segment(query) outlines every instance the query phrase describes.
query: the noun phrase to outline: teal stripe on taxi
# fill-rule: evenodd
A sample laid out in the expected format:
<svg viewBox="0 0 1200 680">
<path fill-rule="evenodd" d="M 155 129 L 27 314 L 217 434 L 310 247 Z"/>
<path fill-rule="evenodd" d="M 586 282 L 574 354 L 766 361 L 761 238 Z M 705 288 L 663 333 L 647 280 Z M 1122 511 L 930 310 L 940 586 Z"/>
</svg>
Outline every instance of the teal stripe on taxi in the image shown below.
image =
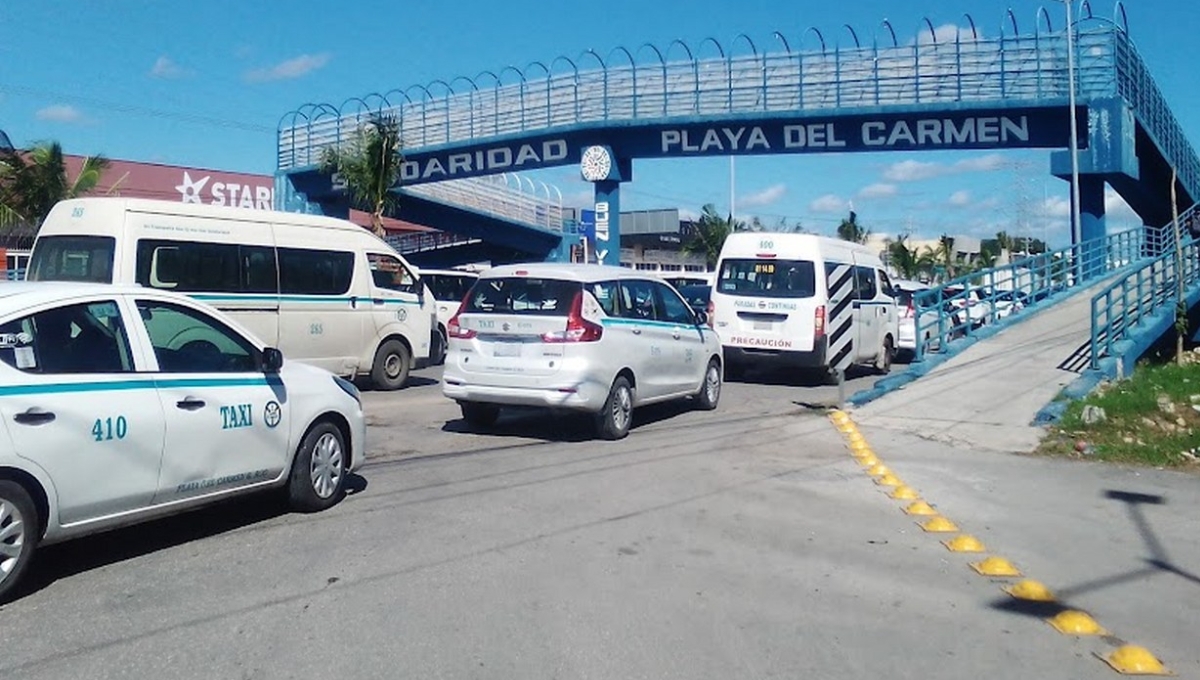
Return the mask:
<svg viewBox="0 0 1200 680">
<path fill-rule="evenodd" d="M 697 328 L 697 326 L 691 324 L 666 322 L 654 320 L 632 319 L 609 317 L 602 320 L 603 325 L 623 325 L 664 327 L 673 329 L 682 328 L 688 329 Z"/>
<path fill-rule="evenodd" d="M 387 305 L 406 305 L 419 306 L 420 302 L 388 298 L 384 298 L 340 296 L 299 295 L 240 294 L 188 294 L 194 299 L 205 302 L 214 303 L 243 302 L 277 302 L 343 304 L 348 304 L 356 302 L 368 305 L 380 301 Z"/>
<path fill-rule="evenodd" d="M 39 394 L 58 394 L 121 391 L 146 389 L 165 388 L 238 387 L 268 385 L 268 377 L 214 378 L 183 378 L 112 380 L 72 383 L 54 383 L 0 386 L 0 397 Z"/>
</svg>

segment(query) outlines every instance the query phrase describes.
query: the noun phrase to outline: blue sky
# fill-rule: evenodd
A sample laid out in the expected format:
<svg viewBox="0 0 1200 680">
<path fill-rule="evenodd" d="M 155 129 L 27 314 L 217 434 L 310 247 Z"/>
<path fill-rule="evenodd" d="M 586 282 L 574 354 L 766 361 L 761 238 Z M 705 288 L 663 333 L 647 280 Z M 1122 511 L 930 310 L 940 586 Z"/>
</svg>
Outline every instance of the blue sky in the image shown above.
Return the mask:
<svg viewBox="0 0 1200 680">
<path fill-rule="evenodd" d="M 902 40 L 912 40 L 926 15 L 936 27 L 965 23 L 961 13 L 970 12 L 983 36 L 996 36 L 1006 9 L 1012 7 L 1023 33 L 1032 29 L 1038 7 L 1045 5 L 1059 27 L 1066 12 L 1060 2 L 968 0 L 956 3 L 863 0 L 853 3 L 763 0 L 612 0 L 607 3 L 539 0 L 370 1 L 265 3 L 212 1 L 203 3 L 109 1 L 5 0 L 0 13 L 0 125 L 18 145 L 45 139 L 61 140 L 68 152 L 250 172 L 274 172 L 275 127 L 282 115 L 306 102 L 339 102 L 355 96 L 568 55 L 592 48 L 604 55 L 615 46 L 663 45 L 678 37 L 694 47 L 711 35 L 726 45 L 743 32 L 762 48 L 775 47 L 774 30 L 785 34 L 795 47 L 809 25 L 821 28 L 829 42 L 850 40 L 844 24 L 853 26 L 865 43 L 887 17 Z M 739 217 L 759 216 L 769 225 L 783 218 L 817 230 L 831 230 L 852 200 L 862 221 L 876 231 L 931 237 L 943 232 L 989 235 L 1000 228 L 1065 241 L 1069 185 L 1048 175 L 1048 152 L 1021 151 L 996 154 L 942 152 L 751 157 L 736 160 L 736 192 Z M 1174 9 L 1178 3 L 1133 1 L 1127 3 L 1132 36 L 1194 146 L 1200 147 L 1200 81 L 1194 66 L 1200 13 Z M 729 162 L 725 159 L 638 161 L 633 182 L 623 187 L 623 209 L 677 207 L 692 214 L 711 201 L 723 212 L 730 204 Z M 561 187 L 570 203 L 585 204 L 589 185 L 579 182 L 576 168 L 558 168 L 537 175 Z M 1110 228 L 1136 225 L 1137 220 L 1115 198 L 1110 207 Z M 1097 14 L 1112 15 L 1111 1 L 1093 2 Z"/>
</svg>

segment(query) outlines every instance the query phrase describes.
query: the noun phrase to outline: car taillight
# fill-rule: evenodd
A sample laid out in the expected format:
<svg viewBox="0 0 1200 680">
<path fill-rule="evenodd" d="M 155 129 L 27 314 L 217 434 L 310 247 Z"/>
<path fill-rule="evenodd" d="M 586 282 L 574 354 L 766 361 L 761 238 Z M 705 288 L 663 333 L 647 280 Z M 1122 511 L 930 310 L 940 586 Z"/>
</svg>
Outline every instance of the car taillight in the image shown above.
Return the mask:
<svg viewBox="0 0 1200 680">
<path fill-rule="evenodd" d="M 824 336 L 825 332 L 826 312 L 825 306 L 822 305 L 817 307 L 814 312 L 814 338 L 818 339 Z"/>
<path fill-rule="evenodd" d="M 915 317 L 915 311 L 913 302 L 910 300 L 907 305 L 904 314 L 904 318 L 911 318 Z"/>
<path fill-rule="evenodd" d="M 707 323 L 708 327 L 713 328 L 714 326 L 714 320 L 715 306 L 714 302 L 710 299 L 707 304 L 706 311 L 707 319 Z"/>
<path fill-rule="evenodd" d="M 459 317 L 469 298 L 471 292 L 468 292 L 459 306 L 454 315 L 447 323 L 446 329 L 448 338 L 465 339 L 472 339 L 476 337 L 477 333 L 476 331 L 462 327 L 460 322 Z"/>
<path fill-rule="evenodd" d="M 548 343 L 594 342 L 602 339 L 603 327 L 599 324 L 589 321 L 582 316 L 583 296 L 583 291 L 576 293 L 569 310 L 565 330 L 546 333 L 542 335 L 542 341 Z"/>
</svg>

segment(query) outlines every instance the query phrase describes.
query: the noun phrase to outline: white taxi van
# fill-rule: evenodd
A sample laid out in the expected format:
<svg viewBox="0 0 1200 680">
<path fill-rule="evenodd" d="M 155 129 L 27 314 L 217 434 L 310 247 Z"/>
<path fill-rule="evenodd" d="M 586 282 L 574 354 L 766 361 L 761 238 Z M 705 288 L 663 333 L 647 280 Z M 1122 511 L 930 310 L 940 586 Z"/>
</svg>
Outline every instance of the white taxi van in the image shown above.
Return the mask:
<svg viewBox="0 0 1200 680">
<path fill-rule="evenodd" d="M 297 511 L 318 511 L 332 506 L 342 497 L 347 473 L 364 464 L 365 423 L 357 390 L 351 383 L 324 370 L 289 360 L 216 311 L 187 297 L 134 287 L 44 283 L 0 283 L 0 597 L 18 581 L 38 546 L 189 509 L 253 490 L 283 489 Z"/>
<path fill-rule="evenodd" d="M 752 366 L 800 367 L 829 371 L 839 351 L 849 351 L 850 363 L 873 366 L 883 372 L 889 371 L 896 351 L 898 316 L 892 285 L 878 255 L 863 245 L 811 234 L 748 232 L 731 234 L 724 243 L 717 263 L 717 278 L 710 297 L 710 316 L 723 344 L 727 375 L 737 375 Z M 844 309 L 852 321 L 835 338 L 827 331 L 829 321 Z M 836 345 L 837 352 L 830 351 L 831 343 Z"/>
<path fill-rule="evenodd" d="M 213 305 L 289 356 L 344 376 L 368 375 L 379 390 L 404 387 L 411 369 L 427 361 L 436 327 L 434 308 L 412 268 L 392 247 L 364 228 L 344 220 L 285 212 L 107 197 L 64 200 L 51 211 L 40 230 L 32 254 L 26 280 L 137 284 L 149 288 L 181 292 Z"/>
<path fill-rule="evenodd" d="M 496 267 L 484 273 L 467 294 L 456 316 L 448 323 L 449 347 L 443 378 L 443 394 L 458 402 L 468 425 L 486 427 L 495 422 L 503 405 L 540 406 L 594 413 L 599 436 L 619 440 L 629 432 L 635 407 L 671 399 L 692 398 L 700 409 L 716 409 L 722 384 L 722 362 L 718 337 L 669 284 L 652 276 L 643 276 L 627 269 L 597 265 L 533 264 Z"/>
<path fill-rule="evenodd" d="M 419 272 L 420 279 L 432 296 L 436 307 L 437 331 L 430 354 L 430 363 L 439 364 L 444 362 L 447 344 L 446 326 L 457 311 L 463 298 L 479 276 L 477 272 L 461 270 L 422 269 Z"/>
</svg>

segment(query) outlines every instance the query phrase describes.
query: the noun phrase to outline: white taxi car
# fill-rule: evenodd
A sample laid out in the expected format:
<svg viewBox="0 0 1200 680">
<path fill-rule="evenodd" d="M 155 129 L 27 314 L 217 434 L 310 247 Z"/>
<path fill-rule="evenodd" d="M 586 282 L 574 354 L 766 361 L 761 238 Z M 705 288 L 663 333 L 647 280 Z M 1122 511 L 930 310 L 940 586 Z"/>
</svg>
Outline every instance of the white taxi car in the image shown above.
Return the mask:
<svg viewBox="0 0 1200 680">
<path fill-rule="evenodd" d="M 449 349 L 443 379 L 443 394 L 459 403 L 468 425 L 486 427 L 495 422 L 503 405 L 542 406 L 595 413 L 598 434 L 605 439 L 619 439 L 629 432 L 634 408 L 645 404 L 689 397 L 702 409 L 717 408 L 723 377 L 720 341 L 703 314 L 696 314 L 672 287 L 662 280 L 618 267 L 542 263 L 497 267 L 483 274 L 467 294 L 456 316 L 448 322 Z"/>
<path fill-rule="evenodd" d="M 208 306 L 179 295 L 134 287 L 48 283 L 0 283 L 0 596 L 18 582 L 37 546 L 181 511 L 253 490 L 283 489 L 295 510 L 316 511 L 330 507 L 342 497 L 347 474 L 364 462 L 365 423 L 357 390 L 352 384 L 323 370 L 289 361 Z"/>
</svg>

